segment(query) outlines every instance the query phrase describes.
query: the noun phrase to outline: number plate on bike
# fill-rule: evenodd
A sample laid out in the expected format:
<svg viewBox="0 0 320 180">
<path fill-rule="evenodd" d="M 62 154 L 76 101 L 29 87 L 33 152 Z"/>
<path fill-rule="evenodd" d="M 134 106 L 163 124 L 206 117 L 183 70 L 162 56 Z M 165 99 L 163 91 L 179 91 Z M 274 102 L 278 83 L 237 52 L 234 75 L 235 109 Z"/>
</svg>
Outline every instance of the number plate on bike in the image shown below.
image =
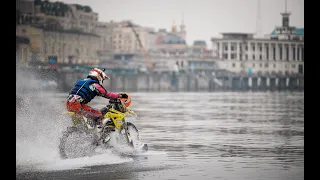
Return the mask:
<svg viewBox="0 0 320 180">
<path fill-rule="evenodd" d="M 116 124 L 115 124 L 117 129 L 119 129 L 123 122 L 122 120 L 116 120 Z"/>
</svg>

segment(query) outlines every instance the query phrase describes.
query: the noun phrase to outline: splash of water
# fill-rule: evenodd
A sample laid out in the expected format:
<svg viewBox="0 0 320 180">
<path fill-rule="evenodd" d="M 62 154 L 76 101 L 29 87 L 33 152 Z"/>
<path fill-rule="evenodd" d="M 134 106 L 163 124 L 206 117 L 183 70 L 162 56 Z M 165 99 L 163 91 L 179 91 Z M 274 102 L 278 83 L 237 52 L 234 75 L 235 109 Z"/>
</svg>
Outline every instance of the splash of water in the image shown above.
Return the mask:
<svg viewBox="0 0 320 180">
<path fill-rule="evenodd" d="M 68 116 L 62 114 L 65 110 L 64 102 L 55 98 L 56 94 L 54 90 L 49 92 L 41 88 L 41 80 L 32 73 L 21 72 L 17 70 L 16 93 L 17 101 L 16 112 L 16 160 L 17 168 L 29 171 L 32 170 L 47 170 L 70 169 L 103 164 L 124 163 L 122 162 L 133 161 L 129 158 L 125 159 L 110 153 L 105 153 L 102 155 L 66 160 L 62 160 L 60 157 L 58 148 L 59 140 L 67 126 L 71 126 L 71 121 Z"/>
</svg>

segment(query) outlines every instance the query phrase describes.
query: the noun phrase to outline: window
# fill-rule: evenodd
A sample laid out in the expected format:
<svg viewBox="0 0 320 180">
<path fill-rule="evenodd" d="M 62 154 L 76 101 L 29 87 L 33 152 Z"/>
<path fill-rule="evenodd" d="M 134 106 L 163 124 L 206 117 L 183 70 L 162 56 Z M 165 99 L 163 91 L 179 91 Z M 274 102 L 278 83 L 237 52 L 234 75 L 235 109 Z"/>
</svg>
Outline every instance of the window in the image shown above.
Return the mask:
<svg viewBox="0 0 320 180">
<path fill-rule="evenodd" d="M 231 59 L 235 59 L 235 54 L 231 54 Z"/>
<path fill-rule="evenodd" d="M 262 52 L 262 46 L 259 47 L 260 52 Z"/>
<path fill-rule="evenodd" d="M 234 49 L 235 51 L 235 48 L 233 44 L 231 47 L 232 52 Z"/>
<path fill-rule="evenodd" d="M 279 47 L 280 60 L 282 60 L 282 47 Z"/>
<path fill-rule="evenodd" d="M 286 60 L 289 61 L 289 46 L 286 46 Z"/>
<path fill-rule="evenodd" d="M 276 47 L 273 47 L 273 60 L 276 61 Z"/>
<path fill-rule="evenodd" d="M 296 68 L 296 65 L 294 64 L 292 64 L 292 68 Z"/>
<path fill-rule="evenodd" d="M 225 46 L 224 50 L 225 48 L 226 52 L 228 50 L 228 46 Z"/>
<path fill-rule="evenodd" d="M 293 47 L 293 53 L 292 51 L 293 55 L 293 60 L 296 60 L 296 55 L 295 57 L 296 53 L 296 49 L 297 48 Z"/>
<path fill-rule="evenodd" d="M 232 66 L 235 67 L 236 67 L 235 63 L 232 63 Z"/>
<path fill-rule="evenodd" d="M 266 59 L 269 60 L 269 47 L 266 47 Z"/>
<path fill-rule="evenodd" d="M 276 68 L 276 64 L 273 64 L 274 68 Z"/>
<path fill-rule="evenodd" d="M 252 66 L 255 67 L 255 63 L 253 63 Z"/>
<path fill-rule="evenodd" d="M 255 55 L 253 55 L 253 60 L 255 60 Z"/>
<path fill-rule="evenodd" d="M 260 63 L 260 67 L 262 67 L 262 63 Z"/>
<path fill-rule="evenodd" d="M 248 59 L 248 55 L 246 53 L 245 58 L 247 61 Z"/>
<path fill-rule="evenodd" d="M 262 55 L 261 56 L 260 54 L 259 59 L 262 60 Z"/>
<path fill-rule="evenodd" d="M 246 44 L 245 49 L 247 52 L 248 50 L 248 46 Z"/>
<path fill-rule="evenodd" d="M 268 68 L 268 63 L 265 63 L 265 68 Z"/>
<path fill-rule="evenodd" d="M 298 47 L 297 52 L 297 60 L 300 60 L 300 49 Z"/>
<path fill-rule="evenodd" d="M 47 54 L 48 43 L 45 43 L 44 49 L 44 53 Z"/>
<path fill-rule="evenodd" d="M 23 48 L 22 50 L 23 54 L 22 59 L 23 62 L 27 62 L 28 60 L 28 52 L 27 48 Z"/>
<path fill-rule="evenodd" d="M 252 49 L 254 52 L 255 50 L 255 46 L 253 44 Z"/>
<path fill-rule="evenodd" d="M 228 59 L 228 54 L 224 54 L 223 57 L 223 59 Z"/>
</svg>

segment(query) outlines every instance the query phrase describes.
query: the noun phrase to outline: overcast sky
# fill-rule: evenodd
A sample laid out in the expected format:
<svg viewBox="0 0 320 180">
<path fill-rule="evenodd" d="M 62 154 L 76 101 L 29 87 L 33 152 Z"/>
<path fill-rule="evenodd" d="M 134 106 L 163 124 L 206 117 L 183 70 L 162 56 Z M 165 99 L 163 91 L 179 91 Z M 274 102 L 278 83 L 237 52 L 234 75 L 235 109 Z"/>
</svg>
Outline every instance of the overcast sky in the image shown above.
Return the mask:
<svg viewBox="0 0 320 180">
<path fill-rule="evenodd" d="M 111 21 L 131 20 L 134 22 L 143 26 L 152 27 L 156 30 L 163 28 L 170 30 L 174 20 L 177 25 L 180 25 L 183 17 L 187 32 L 186 37 L 188 45 L 192 44 L 194 40 L 205 40 L 211 48 L 210 37 L 220 37 L 220 32 L 236 32 L 255 33 L 257 28 L 257 14 L 258 0 L 59 0 L 66 3 L 75 3 L 83 5 L 89 5 L 93 10 L 99 14 L 99 21 Z M 260 28 L 262 33 L 267 34 L 271 33 L 275 26 L 280 26 L 282 22 L 280 13 L 285 11 L 285 0 L 260 0 Z M 287 10 L 292 13 L 290 17 L 290 26 L 304 27 L 304 0 L 287 0 Z"/>
</svg>

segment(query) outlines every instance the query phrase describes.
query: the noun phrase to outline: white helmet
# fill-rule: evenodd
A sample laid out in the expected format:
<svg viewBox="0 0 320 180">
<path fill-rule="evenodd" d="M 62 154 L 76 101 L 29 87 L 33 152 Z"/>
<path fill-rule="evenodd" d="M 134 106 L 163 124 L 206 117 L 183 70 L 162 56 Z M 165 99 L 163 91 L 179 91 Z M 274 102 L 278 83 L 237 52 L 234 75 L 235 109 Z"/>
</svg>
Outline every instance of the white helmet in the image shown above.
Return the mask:
<svg viewBox="0 0 320 180">
<path fill-rule="evenodd" d="M 88 76 L 92 76 L 97 78 L 100 84 L 102 85 L 104 80 L 106 79 L 110 79 L 111 78 L 107 76 L 104 72 L 105 69 L 101 70 L 97 68 L 94 68 L 90 71 Z"/>
</svg>

